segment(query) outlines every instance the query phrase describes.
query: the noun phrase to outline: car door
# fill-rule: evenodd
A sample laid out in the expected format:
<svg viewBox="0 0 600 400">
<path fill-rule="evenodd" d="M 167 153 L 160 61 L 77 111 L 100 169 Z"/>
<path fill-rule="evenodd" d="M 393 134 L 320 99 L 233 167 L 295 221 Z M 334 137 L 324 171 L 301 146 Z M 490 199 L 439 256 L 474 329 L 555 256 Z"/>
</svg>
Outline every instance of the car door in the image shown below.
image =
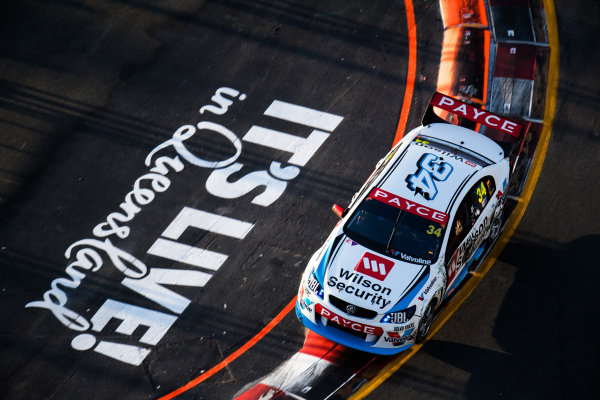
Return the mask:
<svg viewBox="0 0 600 400">
<path fill-rule="evenodd" d="M 447 278 L 447 295 L 455 288 L 466 275 L 467 267 L 489 233 L 489 229 L 493 216 L 493 207 L 491 207 L 490 200 L 495 191 L 495 183 L 493 177 L 487 175 L 471 187 L 462 200 L 450 227 L 451 231 L 449 237 L 445 255 Z"/>
</svg>

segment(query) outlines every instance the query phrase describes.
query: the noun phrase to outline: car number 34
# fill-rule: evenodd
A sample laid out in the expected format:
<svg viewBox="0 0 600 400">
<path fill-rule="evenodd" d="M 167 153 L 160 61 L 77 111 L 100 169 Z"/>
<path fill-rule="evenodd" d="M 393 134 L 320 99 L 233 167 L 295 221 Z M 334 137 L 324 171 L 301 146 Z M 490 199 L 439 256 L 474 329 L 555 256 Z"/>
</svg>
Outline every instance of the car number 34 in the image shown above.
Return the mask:
<svg viewBox="0 0 600 400">
<path fill-rule="evenodd" d="M 452 172 L 453 168 L 449 163 L 443 162 L 437 162 L 438 158 L 437 156 L 431 153 L 427 153 L 422 156 L 417 164 L 418 168 L 415 173 L 407 176 L 406 180 L 409 189 L 421 194 L 426 200 L 433 200 L 438 192 L 435 181 L 444 181 L 449 177 Z"/>
</svg>

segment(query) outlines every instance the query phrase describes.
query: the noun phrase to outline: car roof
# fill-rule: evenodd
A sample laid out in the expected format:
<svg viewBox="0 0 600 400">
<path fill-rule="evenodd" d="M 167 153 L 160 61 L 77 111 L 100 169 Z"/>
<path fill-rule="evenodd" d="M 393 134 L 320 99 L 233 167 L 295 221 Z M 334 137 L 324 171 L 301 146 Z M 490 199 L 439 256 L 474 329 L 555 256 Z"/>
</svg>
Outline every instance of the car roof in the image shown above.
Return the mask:
<svg viewBox="0 0 600 400">
<path fill-rule="evenodd" d="M 379 188 L 408 200 L 416 202 L 439 211 L 448 213 L 453 200 L 476 172 L 489 165 L 498 162 L 504 158 L 502 150 L 496 143 L 476 132 L 449 124 L 433 124 L 417 130 L 417 134 L 405 148 L 397 153 L 388 170 L 376 184 Z M 435 196 L 429 199 L 411 189 L 408 179 L 412 175 L 418 174 L 420 168 L 419 164 L 426 154 L 432 154 L 437 157 L 436 162 L 442 162 L 450 164 L 452 168 L 450 175 L 443 181 L 434 181 L 437 191 Z"/>
<path fill-rule="evenodd" d="M 434 123 L 420 128 L 420 135 L 431 137 L 444 142 L 460 151 L 462 150 L 479 156 L 487 160 L 492 163 L 498 163 L 505 158 L 503 149 L 495 142 L 482 134 L 463 127 L 445 123 Z"/>
</svg>

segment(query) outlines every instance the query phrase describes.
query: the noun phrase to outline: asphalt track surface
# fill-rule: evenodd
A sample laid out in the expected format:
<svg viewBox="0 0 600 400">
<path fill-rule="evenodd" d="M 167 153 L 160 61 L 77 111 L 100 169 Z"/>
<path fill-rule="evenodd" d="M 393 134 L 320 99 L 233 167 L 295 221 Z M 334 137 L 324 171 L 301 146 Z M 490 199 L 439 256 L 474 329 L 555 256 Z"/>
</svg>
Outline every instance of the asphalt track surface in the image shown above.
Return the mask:
<svg viewBox="0 0 600 400">
<path fill-rule="evenodd" d="M 406 81 L 407 55 L 406 19 L 403 2 L 256 2 L 252 1 L 190 2 L 21 2 L 1 5 L 2 54 L 0 90 L 2 224 L 0 228 L 1 298 L 0 397 L 9 399 L 124 398 L 158 398 L 202 374 L 252 338 L 294 297 L 303 266 L 337 221 L 329 210 L 331 203 L 346 203 L 393 141 Z M 377 399 L 588 398 L 594 393 L 599 349 L 596 339 L 599 273 L 596 253 L 600 245 L 599 188 L 600 128 L 598 120 L 600 52 L 593 46 L 600 33 L 595 17 L 600 11 L 598 3 L 557 1 L 556 6 L 560 44 L 560 76 L 556 118 L 542 173 L 521 224 L 492 269 L 462 307 L 426 345 L 370 396 Z M 263 115 L 275 99 L 344 117 L 276 200 L 266 207 L 250 202 L 264 190 L 260 188 L 230 200 L 209 193 L 205 185 L 213 169 L 186 164 L 182 172 L 169 172 L 170 186 L 140 210 L 129 224 L 131 234 L 113 244 L 153 268 L 188 268 L 147 252 L 185 206 L 254 224 L 243 240 L 189 228 L 177 241 L 228 255 L 203 287 L 170 286 L 189 301 L 157 344 L 143 343 L 144 327 L 125 334 L 116 331 L 120 321 L 109 321 L 95 336 L 96 343 L 121 343 L 151 350 L 138 367 L 89 350 L 76 351 L 71 344 L 79 332 L 62 325 L 49 310 L 24 306 L 41 299 L 53 280 L 64 276 L 69 261 L 64 253 L 74 242 L 91 237 L 93 228 L 118 208 L 138 177 L 147 173 L 146 155 L 183 125 L 209 121 L 225 126 L 240 138 L 254 125 L 307 137 L 313 129 Z M 178 397 L 184 399 L 226 399 L 272 370 L 301 347 L 305 333 L 291 312 L 262 340 L 219 373 Z M 408 127 L 415 127 L 435 84 L 442 32 L 437 2 L 415 2 L 418 42 L 417 76 Z M 108 263 L 95 272 L 89 272 L 78 288 L 67 291 L 74 308 L 88 320 L 110 299 L 164 313 L 170 312 L 122 285 L 123 275 Z M 230 181 L 290 160 L 289 152 L 242 140 L 241 169 Z M 220 161 L 234 155 L 234 147 L 222 136 L 199 131 L 189 145 L 196 155 Z M 223 115 L 199 111 L 221 86 L 236 89 L 240 94 Z"/>
</svg>

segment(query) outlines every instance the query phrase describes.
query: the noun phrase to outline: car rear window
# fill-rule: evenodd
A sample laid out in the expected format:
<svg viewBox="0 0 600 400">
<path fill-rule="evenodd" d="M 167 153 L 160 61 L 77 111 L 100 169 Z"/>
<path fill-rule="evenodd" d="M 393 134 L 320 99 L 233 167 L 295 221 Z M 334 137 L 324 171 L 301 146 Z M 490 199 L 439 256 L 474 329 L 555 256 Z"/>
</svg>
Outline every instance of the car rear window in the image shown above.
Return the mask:
<svg viewBox="0 0 600 400">
<path fill-rule="evenodd" d="M 426 136 L 420 136 L 415 139 L 416 144 L 426 147 L 436 148 L 440 151 L 446 152 L 455 156 L 460 157 L 477 165 L 484 167 L 490 165 L 490 161 L 474 152 L 471 151 L 465 148 L 459 148 L 458 146 L 454 145 L 449 142 L 445 143 L 440 140 Z"/>
</svg>

